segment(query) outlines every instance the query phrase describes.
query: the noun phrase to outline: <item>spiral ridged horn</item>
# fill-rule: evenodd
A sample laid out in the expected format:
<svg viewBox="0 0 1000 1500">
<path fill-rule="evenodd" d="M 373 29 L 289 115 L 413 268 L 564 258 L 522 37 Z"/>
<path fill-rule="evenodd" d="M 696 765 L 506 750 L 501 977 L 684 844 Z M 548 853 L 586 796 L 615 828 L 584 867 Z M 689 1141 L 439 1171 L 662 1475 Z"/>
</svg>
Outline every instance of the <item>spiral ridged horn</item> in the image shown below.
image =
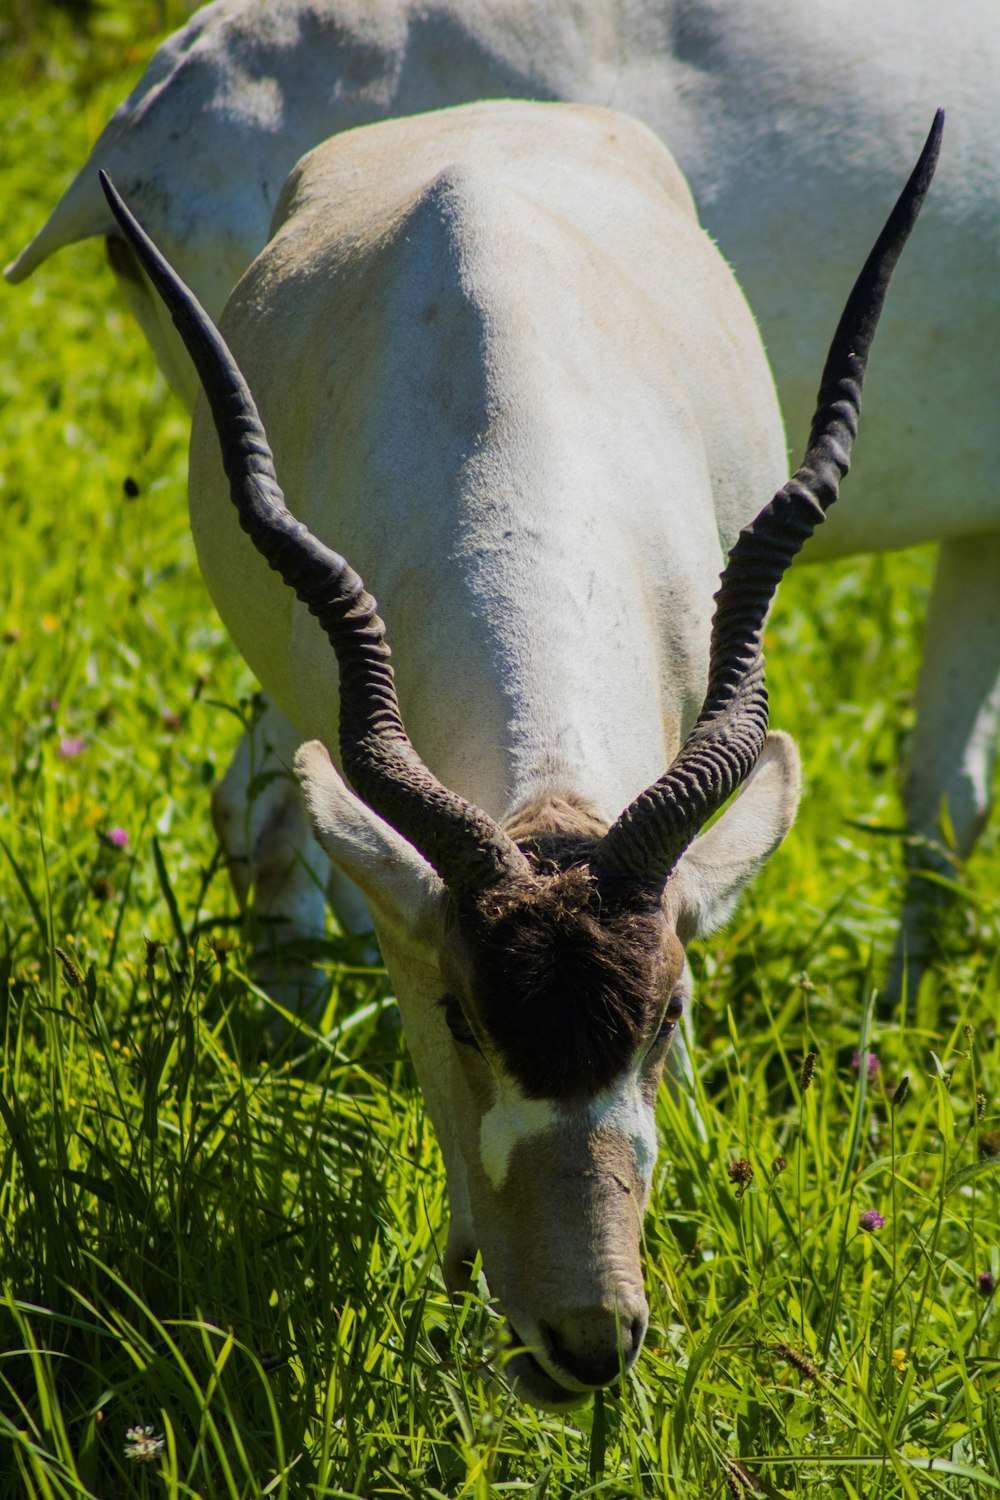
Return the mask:
<svg viewBox="0 0 1000 1500">
<path fill-rule="evenodd" d="M 628 805 L 594 851 L 590 862 L 597 873 L 665 883 L 685 849 L 708 820 L 748 776 L 762 752 L 769 722 L 762 642 L 764 624 L 775 590 L 787 567 L 837 498 L 840 479 L 846 474 L 857 428 L 866 363 L 893 271 L 919 212 L 937 164 L 944 118 L 939 109 L 918 161 L 849 296 L 827 358 L 803 464 L 738 538 L 722 576 L 712 626 L 708 687 L 699 717 L 666 773 Z"/>
<path fill-rule="evenodd" d="M 520 849 L 486 813 L 445 788 L 422 762 L 408 739 L 400 713 L 384 626 L 375 601 L 346 560 L 312 535 L 288 510 L 276 476 L 271 451 L 250 391 L 233 357 L 211 319 L 135 219 L 103 171 L 99 178 L 115 218 L 165 303 L 199 373 L 219 437 L 223 461 L 240 524 L 272 569 L 279 573 L 322 626 L 336 653 L 340 679 L 340 747 L 344 774 L 359 796 L 417 848 L 457 896 L 481 889 L 506 876 L 528 875 L 530 866 Z"/>
</svg>

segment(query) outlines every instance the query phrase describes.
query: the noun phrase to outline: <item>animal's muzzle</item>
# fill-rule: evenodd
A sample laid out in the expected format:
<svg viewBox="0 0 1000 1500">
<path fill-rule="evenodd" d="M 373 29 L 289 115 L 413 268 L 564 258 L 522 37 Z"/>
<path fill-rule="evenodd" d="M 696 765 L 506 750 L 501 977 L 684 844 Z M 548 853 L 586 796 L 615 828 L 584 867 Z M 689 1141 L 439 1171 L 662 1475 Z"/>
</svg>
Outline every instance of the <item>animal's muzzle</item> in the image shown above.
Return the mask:
<svg viewBox="0 0 1000 1500">
<path fill-rule="evenodd" d="M 548 1409 L 565 1409 L 582 1404 L 596 1390 L 613 1383 L 634 1364 L 641 1348 L 648 1323 L 648 1306 L 641 1288 L 620 1287 L 614 1306 L 549 1308 L 549 1317 L 539 1324 L 537 1343 L 528 1344 L 510 1324 L 513 1344 L 527 1346 L 526 1352 L 518 1354 L 511 1360 L 507 1370 L 521 1398 Z"/>
<path fill-rule="evenodd" d="M 594 1389 L 610 1384 L 633 1364 L 642 1346 L 648 1321 L 648 1311 L 643 1298 L 642 1310 L 627 1307 L 586 1309 L 565 1314 L 557 1321 L 544 1321 L 540 1328 L 551 1367 L 583 1386 Z"/>
</svg>

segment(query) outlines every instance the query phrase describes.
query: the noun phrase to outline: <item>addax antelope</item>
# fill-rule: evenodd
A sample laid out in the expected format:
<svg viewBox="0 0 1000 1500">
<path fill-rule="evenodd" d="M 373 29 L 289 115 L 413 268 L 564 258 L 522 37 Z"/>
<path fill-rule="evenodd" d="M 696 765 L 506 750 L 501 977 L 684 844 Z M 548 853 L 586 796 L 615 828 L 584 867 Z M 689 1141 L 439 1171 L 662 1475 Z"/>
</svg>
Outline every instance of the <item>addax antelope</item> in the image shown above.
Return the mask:
<svg viewBox="0 0 1000 1500">
<path fill-rule="evenodd" d="M 727 267 L 697 223 L 688 191 L 672 160 L 646 128 L 614 112 L 562 105 L 487 103 L 346 132 L 303 158 L 281 194 L 273 238 L 229 299 L 220 335 L 109 187 L 116 222 L 174 317 L 206 392 L 194 415 L 191 514 L 204 576 L 236 643 L 305 744 L 296 761 L 318 842 L 368 899 L 448 1173 L 451 1214 L 445 1273 L 458 1286 L 476 1249 L 521 1352 L 510 1367 L 523 1395 L 555 1409 L 578 1403 L 636 1359 L 647 1323 L 639 1240 L 656 1154 L 655 1091 L 689 991 L 684 946 L 722 917 L 792 824 L 798 796 L 798 757 L 788 737 L 768 734 L 761 636 L 779 577 L 835 498 L 854 440 L 864 366 L 889 277 L 931 177 L 941 119 L 852 294 L 832 344 L 804 464 L 754 519 L 783 472 L 783 435 L 772 385 L 753 320 Z M 354 566 L 379 586 L 385 624 Z M 711 625 L 711 594 L 732 545 Z"/>
</svg>

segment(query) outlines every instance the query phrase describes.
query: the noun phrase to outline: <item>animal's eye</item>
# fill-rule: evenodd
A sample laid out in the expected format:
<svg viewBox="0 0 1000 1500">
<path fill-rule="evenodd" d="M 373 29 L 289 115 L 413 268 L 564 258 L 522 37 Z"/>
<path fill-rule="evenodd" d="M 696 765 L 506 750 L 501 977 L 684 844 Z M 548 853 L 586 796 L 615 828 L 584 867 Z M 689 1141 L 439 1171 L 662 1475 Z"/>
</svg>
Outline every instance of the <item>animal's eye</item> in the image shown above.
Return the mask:
<svg viewBox="0 0 1000 1500">
<path fill-rule="evenodd" d="M 684 1004 L 683 994 L 675 991 L 670 997 L 657 1039 L 661 1044 L 670 1038 L 683 1014 Z"/>
<path fill-rule="evenodd" d="M 444 994 L 439 1002 L 444 1011 L 446 1022 L 453 1038 L 459 1044 L 473 1049 L 478 1052 L 482 1051 L 466 1019 L 460 1003 L 453 994 Z"/>
</svg>

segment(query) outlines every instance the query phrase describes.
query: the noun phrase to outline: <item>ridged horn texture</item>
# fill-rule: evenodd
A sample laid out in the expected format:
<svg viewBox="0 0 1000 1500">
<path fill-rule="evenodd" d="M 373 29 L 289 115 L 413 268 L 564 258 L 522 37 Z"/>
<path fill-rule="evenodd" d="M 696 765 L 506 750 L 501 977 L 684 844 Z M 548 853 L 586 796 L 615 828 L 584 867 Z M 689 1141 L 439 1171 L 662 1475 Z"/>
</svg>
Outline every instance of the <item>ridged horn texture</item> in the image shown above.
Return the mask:
<svg viewBox="0 0 1000 1500">
<path fill-rule="evenodd" d="M 518 847 L 486 813 L 446 789 L 423 764 L 407 737 L 399 709 L 384 626 L 375 601 L 345 559 L 314 537 L 288 510 L 276 476 L 271 451 L 250 391 L 233 357 L 211 319 L 135 219 L 103 171 L 100 181 L 115 218 L 170 312 L 199 373 L 219 437 L 223 461 L 240 524 L 260 552 L 320 623 L 336 653 L 340 678 L 340 746 L 344 774 L 359 796 L 419 850 L 456 896 L 472 893 L 506 876 L 528 875 L 531 867 Z"/>
<path fill-rule="evenodd" d="M 762 645 L 763 627 L 775 590 L 787 567 L 837 498 L 840 479 L 846 474 L 859 417 L 862 386 L 868 355 L 895 265 L 919 213 L 937 163 L 945 113 L 938 111 L 919 159 L 849 297 L 828 354 L 804 461 L 789 481 L 738 538 L 722 576 L 712 627 L 708 689 L 697 721 L 666 773 L 626 808 L 591 855 L 594 872 L 665 883 L 686 848 L 706 822 L 749 775 L 762 752 L 769 722 Z"/>
</svg>

